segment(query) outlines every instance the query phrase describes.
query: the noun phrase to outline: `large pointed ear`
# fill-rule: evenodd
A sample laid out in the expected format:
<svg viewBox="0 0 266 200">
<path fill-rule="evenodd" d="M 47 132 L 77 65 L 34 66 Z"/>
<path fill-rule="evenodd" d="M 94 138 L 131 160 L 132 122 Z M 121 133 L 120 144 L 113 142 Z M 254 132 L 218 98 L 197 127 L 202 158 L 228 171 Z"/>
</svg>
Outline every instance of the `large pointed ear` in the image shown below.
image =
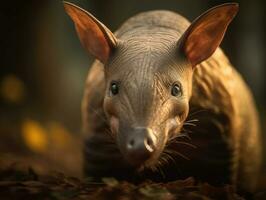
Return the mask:
<svg viewBox="0 0 266 200">
<path fill-rule="evenodd" d="M 223 38 L 228 25 L 232 20 L 235 16 L 238 10 L 238 3 L 226 3 L 228 4 L 223 4 L 213 8 L 204 13 L 195 20 L 189 27 L 181 37 L 180 42 L 181 49 L 185 54 L 188 60 L 189 60 L 193 67 L 210 57 L 214 52 L 221 42 Z"/>
<path fill-rule="evenodd" d="M 92 15 L 86 11 L 79 7 L 73 4 L 68 2 L 64 2 L 64 7 L 66 11 L 73 21 L 75 25 L 76 30 L 80 40 L 85 49 L 103 63 L 106 63 L 112 51 L 117 45 L 117 41 L 115 37 L 111 31 L 100 22 Z"/>
</svg>

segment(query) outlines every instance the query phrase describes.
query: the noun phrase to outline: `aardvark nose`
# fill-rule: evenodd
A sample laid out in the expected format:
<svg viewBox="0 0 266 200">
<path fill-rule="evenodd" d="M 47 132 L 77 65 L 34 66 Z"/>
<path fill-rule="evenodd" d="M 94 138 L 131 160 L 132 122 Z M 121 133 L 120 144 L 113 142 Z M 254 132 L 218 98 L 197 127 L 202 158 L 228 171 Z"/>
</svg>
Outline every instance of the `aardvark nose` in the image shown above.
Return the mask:
<svg viewBox="0 0 266 200">
<path fill-rule="evenodd" d="M 138 165 L 142 163 L 151 157 L 152 154 L 155 150 L 156 144 L 155 146 L 156 140 L 156 139 L 151 129 L 143 127 L 138 127 L 133 129 L 133 132 L 131 132 L 127 142 L 126 148 L 129 158 L 132 162 L 134 164 Z"/>
</svg>

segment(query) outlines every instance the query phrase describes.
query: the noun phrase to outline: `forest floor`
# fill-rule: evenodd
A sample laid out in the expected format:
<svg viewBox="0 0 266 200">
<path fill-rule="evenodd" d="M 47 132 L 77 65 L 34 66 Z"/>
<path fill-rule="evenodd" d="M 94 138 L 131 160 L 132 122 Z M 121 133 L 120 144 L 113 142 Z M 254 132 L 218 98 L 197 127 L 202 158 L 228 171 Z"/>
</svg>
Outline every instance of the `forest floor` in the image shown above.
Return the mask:
<svg viewBox="0 0 266 200">
<path fill-rule="evenodd" d="M 38 199 L 42 200 L 51 199 L 57 200 L 70 199 L 95 199 L 99 200 L 108 199 L 126 200 L 135 199 L 156 199 L 161 200 L 184 199 L 197 200 L 220 199 L 224 200 L 228 199 L 233 200 L 238 200 L 245 199 L 244 197 L 237 194 L 232 186 L 228 185 L 221 187 L 215 187 L 205 183 L 198 183 L 191 177 L 184 180 L 179 180 L 167 183 L 156 183 L 148 181 L 137 185 L 127 182 L 120 182 L 113 178 L 103 178 L 101 182 L 94 182 L 88 178 L 84 180 L 74 177 L 68 177 L 60 172 L 50 172 L 49 175 L 43 175 L 39 174 L 32 168 L 23 164 L 15 162 L 11 163 L 4 160 L 0 159 L 0 199 L 15 200 L 19 199 L 22 200 L 34 200 Z M 252 199 L 266 199 L 266 191 L 261 190 L 261 191 L 254 194 Z"/>
</svg>

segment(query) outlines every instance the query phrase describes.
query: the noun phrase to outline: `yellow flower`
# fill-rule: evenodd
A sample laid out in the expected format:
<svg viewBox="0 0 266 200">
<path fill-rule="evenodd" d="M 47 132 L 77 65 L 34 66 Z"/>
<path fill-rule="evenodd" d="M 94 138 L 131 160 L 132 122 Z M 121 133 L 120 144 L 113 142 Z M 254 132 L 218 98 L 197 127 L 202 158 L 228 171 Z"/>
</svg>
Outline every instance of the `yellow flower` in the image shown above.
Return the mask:
<svg viewBox="0 0 266 200">
<path fill-rule="evenodd" d="M 8 75 L 1 81 L 0 86 L 0 95 L 6 100 L 13 103 L 18 103 L 22 101 L 24 99 L 25 95 L 25 86 L 23 82 L 15 76 L 13 75 Z"/>
<path fill-rule="evenodd" d="M 41 125 L 41 124 L 36 121 L 32 120 L 25 120 L 22 124 L 22 136 L 28 148 L 29 148 L 33 151 L 39 153 L 43 153 L 47 149 L 48 143 L 48 136 L 46 131 Z"/>
</svg>

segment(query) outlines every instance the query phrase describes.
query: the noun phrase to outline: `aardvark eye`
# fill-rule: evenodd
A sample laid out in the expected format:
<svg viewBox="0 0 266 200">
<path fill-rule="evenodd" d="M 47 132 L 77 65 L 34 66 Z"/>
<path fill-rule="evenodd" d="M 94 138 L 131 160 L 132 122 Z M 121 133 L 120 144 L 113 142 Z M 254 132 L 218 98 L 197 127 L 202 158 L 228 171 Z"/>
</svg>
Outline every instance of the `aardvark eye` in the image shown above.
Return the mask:
<svg viewBox="0 0 266 200">
<path fill-rule="evenodd" d="M 171 91 L 171 95 L 174 96 L 178 97 L 182 95 L 182 88 L 180 83 L 176 83 L 174 84 L 173 85 Z"/>
<path fill-rule="evenodd" d="M 118 83 L 114 82 L 113 81 L 110 85 L 110 89 L 111 95 L 117 95 L 119 92 L 119 88 Z"/>
</svg>

